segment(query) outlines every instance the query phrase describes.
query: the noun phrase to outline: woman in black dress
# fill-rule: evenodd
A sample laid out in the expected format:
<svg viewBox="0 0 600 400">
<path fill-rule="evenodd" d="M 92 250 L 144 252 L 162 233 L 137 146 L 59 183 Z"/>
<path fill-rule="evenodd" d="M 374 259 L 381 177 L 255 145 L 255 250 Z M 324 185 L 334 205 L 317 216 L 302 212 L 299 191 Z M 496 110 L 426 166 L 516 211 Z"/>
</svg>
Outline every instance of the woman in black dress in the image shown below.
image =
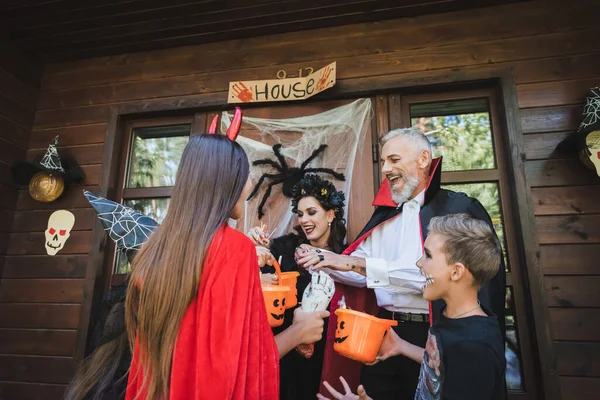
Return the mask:
<svg viewBox="0 0 600 400">
<path fill-rule="evenodd" d="M 304 291 L 312 278 L 304 268 L 299 268 L 294 259 L 295 249 L 303 243 L 340 254 L 345 248 L 344 241 L 346 234 L 345 222 L 343 218 L 345 197 L 343 191 L 337 191 L 333 183 L 311 174 L 306 176 L 294 187 L 292 199 L 292 209 L 298 219 L 298 225 L 294 228 L 297 232 L 282 236 L 270 241 L 260 227 L 253 228 L 248 235 L 256 245 L 268 248 L 275 259 L 281 258 L 281 272 L 296 271 L 300 273 L 297 282 L 297 291 L 300 303 Z M 293 350 L 280 360 L 280 380 L 281 400 L 295 400 L 314 399 L 319 391 L 325 344 L 325 335 L 315 345 L 314 354 L 308 358 Z M 283 325 L 273 329 L 275 336 L 291 325 L 294 309 L 287 309 Z M 274 274 L 274 267 L 266 266 L 262 268 L 263 274 Z M 263 275 L 263 282 L 270 280 L 268 276 Z"/>
</svg>

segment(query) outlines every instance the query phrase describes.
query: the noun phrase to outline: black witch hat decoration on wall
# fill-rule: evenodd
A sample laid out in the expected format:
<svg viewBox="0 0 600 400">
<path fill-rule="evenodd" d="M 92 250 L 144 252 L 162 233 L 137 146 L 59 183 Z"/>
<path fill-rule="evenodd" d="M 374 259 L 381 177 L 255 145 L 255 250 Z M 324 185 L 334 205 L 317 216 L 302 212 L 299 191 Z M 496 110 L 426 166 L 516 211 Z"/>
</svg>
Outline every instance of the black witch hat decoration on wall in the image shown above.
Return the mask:
<svg viewBox="0 0 600 400">
<path fill-rule="evenodd" d="M 131 263 L 137 251 L 159 224 L 153 219 L 137 212 L 130 208 L 96 195 L 83 189 L 83 193 L 94 209 L 104 228 L 108 233 L 109 237 L 116 243 L 118 250 L 123 252 Z"/>
<path fill-rule="evenodd" d="M 591 89 L 587 94 L 582 115 L 582 121 L 577 132 L 564 139 L 559 145 L 559 149 L 566 151 L 577 151 L 580 159 L 587 167 L 595 171 L 600 177 L 600 88 L 596 87 Z"/>
<path fill-rule="evenodd" d="M 61 161 L 57 149 L 59 136 L 55 136 L 49 145 L 44 155 L 41 160 L 32 162 L 26 161 L 21 161 L 14 164 L 12 168 L 12 174 L 14 182 L 21 185 L 29 185 L 29 191 L 32 197 L 37 200 L 43 202 L 50 202 L 56 200 L 63 192 L 65 184 L 76 184 L 81 182 L 84 176 L 83 172 L 76 161 L 70 157 L 66 157 Z"/>
<path fill-rule="evenodd" d="M 277 144 L 273 146 L 273 151 L 279 163 L 268 158 L 257 160 L 252 163 L 255 166 L 263 165 L 272 166 L 278 172 L 274 174 L 264 173 L 259 179 L 256 185 L 248 198 L 249 201 L 257 194 L 266 178 L 271 180 L 259 205 L 258 212 L 259 220 L 264 216 L 263 209 L 271 193 L 273 185 L 282 184 L 282 192 L 286 197 L 291 198 L 293 194 L 293 187 L 308 173 L 316 173 L 320 172 L 329 174 L 340 180 L 344 181 L 346 176 L 328 168 L 307 168 L 308 164 L 325 151 L 327 145 L 323 144 L 318 148 L 303 162 L 299 168 L 295 167 L 289 167 L 286 162 L 285 158 L 281 153 L 282 144 Z"/>
</svg>

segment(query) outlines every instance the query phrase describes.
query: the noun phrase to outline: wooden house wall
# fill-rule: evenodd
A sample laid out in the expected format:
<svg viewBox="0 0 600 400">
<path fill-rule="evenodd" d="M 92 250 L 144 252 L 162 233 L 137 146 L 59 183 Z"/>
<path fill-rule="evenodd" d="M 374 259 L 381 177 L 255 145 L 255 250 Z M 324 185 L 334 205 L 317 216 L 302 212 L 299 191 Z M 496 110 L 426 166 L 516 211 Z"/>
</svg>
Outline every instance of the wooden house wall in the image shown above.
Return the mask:
<svg viewBox="0 0 600 400">
<path fill-rule="evenodd" d="M 86 266 L 91 249 L 94 215 L 78 189 L 99 190 L 102 168 L 103 148 L 111 107 L 144 102 L 149 111 L 166 102 L 183 106 L 225 103 L 229 80 L 272 79 L 280 68 L 292 73 L 302 67 L 319 68 L 334 60 L 338 66 L 338 88 L 362 90 L 395 86 L 393 81 L 422 76 L 425 71 L 454 71 L 458 81 L 462 71 L 486 66 L 511 67 L 514 73 L 526 153 L 526 173 L 532 197 L 540 252 L 540 262 L 548 297 L 551 332 L 558 357 L 557 371 L 563 399 L 595 398 L 600 388 L 600 268 L 597 261 L 600 250 L 600 179 L 572 155 L 555 152 L 555 146 L 579 125 L 583 95 L 589 87 L 600 84 L 599 2 L 595 0 L 540 0 L 487 8 L 241 40 L 47 65 L 44 72 L 32 133 L 28 143 L 14 139 L 14 148 L 28 147 L 28 158 L 40 157 L 52 136 L 60 134 L 60 152 L 74 154 L 86 172 L 85 182 L 54 203 L 42 204 L 32 200 L 25 189 L 19 190 L 11 233 L 0 232 L 9 237 L 0 302 L 13 301 L 7 318 L 0 318 L 0 367 L 1 386 L 19 385 L 30 394 L 22 398 L 50 398 L 54 384 L 66 384 L 72 373 L 71 359 L 81 351 L 91 299 L 84 297 Z M 44 256 L 43 232 L 49 213 L 58 208 L 70 209 L 76 216 L 75 228 L 63 251 L 54 257 Z"/>
<path fill-rule="evenodd" d="M 21 278 L 26 278 L 31 275 L 33 265 L 25 260 L 14 263 L 14 258 L 6 254 L 11 254 L 12 226 L 16 213 L 19 190 L 11 178 L 10 166 L 17 161 L 25 160 L 33 121 L 41 73 L 40 62 L 30 60 L 18 52 L 14 46 L 4 41 L 0 41 L 0 244 L 0 399 L 26 399 L 31 388 L 37 389 L 46 385 L 38 385 L 45 380 L 36 378 L 31 380 L 26 370 L 39 371 L 50 361 L 41 353 L 34 351 L 35 342 L 45 334 L 37 325 L 37 320 L 46 310 L 43 304 L 39 304 L 35 296 L 28 296 L 29 284 L 34 282 Z M 50 393 L 53 389 L 58 395 L 60 387 L 47 389 Z"/>
</svg>

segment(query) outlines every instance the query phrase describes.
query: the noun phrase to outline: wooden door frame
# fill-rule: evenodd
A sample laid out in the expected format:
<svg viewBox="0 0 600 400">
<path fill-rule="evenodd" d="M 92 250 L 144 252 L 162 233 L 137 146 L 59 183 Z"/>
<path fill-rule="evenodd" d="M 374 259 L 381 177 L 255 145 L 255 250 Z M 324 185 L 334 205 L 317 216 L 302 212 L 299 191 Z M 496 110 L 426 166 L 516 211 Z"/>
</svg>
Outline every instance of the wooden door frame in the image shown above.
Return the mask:
<svg viewBox="0 0 600 400">
<path fill-rule="evenodd" d="M 488 85 L 493 82 L 499 94 L 498 110 L 501 127 L 506 137 L 504 144 L 510 183 L 513 187 L 512 202 L 516 210 L 516 231 L 523 233 L 518 245 L 522 265 L 527 276 L 520 277 L 529 293 L 529 300 L 534 322 L 533 327 L 537 341 L 537 348 L 532 350 L 538 357 L 542 383 L 541 397 L 558 400 L 560 396 L 553 339 L 550 331 L 548 302 L 546 296 L 543 273 L 540 266 L 540 254 L 530 193 L 526 180 L 524 140 L 521 130 L 517 92 L 512 69 L 493 67 L 468 67 L 449 70 L 437 70 L 340 80 L 335 87 L 317 96 L 314 100 L 332 100 L 349 97 L 372 97 L 378 92 L 412 89 L 427 86 L 484 82 Z M 117 189 L 117 176 L 120 163 L 122 119 L 152 113 L 165 113 L 206 108 L 227 110 L 233 107 L 227 103 L 227 92 L 200 94 L 177 99 L 164 99 L 134 102 L 110 108 L 105 141 L 99 195 L 113 199 Z M 107 239 L 101 224 L 97 219 L 93 230 L 92 245 L 86 272 L 83 303 L 81 309 L 75 360 L 81 360 L 84 355 L 92 310 L 97 310 L 102 298 L 104 256 L 107 245 Z M 265 106 L 262 102 L 256 106 Z M 386 128 L 381 125 L 378 130 Z"/>
</svg>

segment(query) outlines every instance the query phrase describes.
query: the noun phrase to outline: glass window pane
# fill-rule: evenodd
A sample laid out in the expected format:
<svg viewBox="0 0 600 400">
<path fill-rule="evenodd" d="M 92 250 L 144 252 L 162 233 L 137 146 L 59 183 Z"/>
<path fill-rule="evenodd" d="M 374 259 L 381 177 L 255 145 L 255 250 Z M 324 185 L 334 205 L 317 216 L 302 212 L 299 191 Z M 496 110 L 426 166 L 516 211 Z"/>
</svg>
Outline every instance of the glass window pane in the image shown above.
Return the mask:
<svg viewBox="0 0 600 400">
<path fill-rule="evenodd" d="M 507 362 L 506 371 L 507 389 L 520 391 L 524 390 L 522 370 L 522 358 L 521 351 L 518 339 L 518 333 L 514 300 L 512 293 L 512 287 L 507 287 L 506 304 L 506 311 L 505 315 L 506 327 L 505 357 Z"/>
<path fill-rule="evenodd" d="M 501 212 L 499 192 L 498 184 L 490 182 L 488 183 L 456 184 L 446 184 L 442 185 L 443 188 L 457 192 L 462 192 L 478 200 L 486 210 L 490 216 L 503 250 L 505 264 L 507 272 L 509 269 L 508 259 L 506 255 L 506 248 L 502 216 Z"/>
<path fill-rule="evenodd" d="M 184 149 L 189 139 L 191 124 L 136 128 L 133 132 L 133 140 L 126 188 L 149 187 L 174 186 L 176 172 Z"/>
<path fill-rule="evenodd" d="M 492 169 L 496 167 L 490 122 L 489 108 L 487 99 L 473 99 L 430 103 L 414 104 L 410 105 L 411 125 L 420 129 L 426 134 L 432 144 L 434 157 L 444 156 L 443 167 L 444 171 L 476 170 L 483 169 Z"/>
<path fill-rule="evenodd" d="M 129 199 L 124 201 L 124 205 L 127 206 L 144 215 L 152 218 L 160 224 L 163 220 L 167 212 L 168 206 L 170 202 L 170 198 L 159 198 L 157 199 Z"/>
<path fill-rule="evenodd" d="M 115 270 L 114 274 L 127 274 L 129 273 L 131 269 L 130 265 L 126 256 L 123 252 L 119 251 L 117 251 Z"/>
</svg>

